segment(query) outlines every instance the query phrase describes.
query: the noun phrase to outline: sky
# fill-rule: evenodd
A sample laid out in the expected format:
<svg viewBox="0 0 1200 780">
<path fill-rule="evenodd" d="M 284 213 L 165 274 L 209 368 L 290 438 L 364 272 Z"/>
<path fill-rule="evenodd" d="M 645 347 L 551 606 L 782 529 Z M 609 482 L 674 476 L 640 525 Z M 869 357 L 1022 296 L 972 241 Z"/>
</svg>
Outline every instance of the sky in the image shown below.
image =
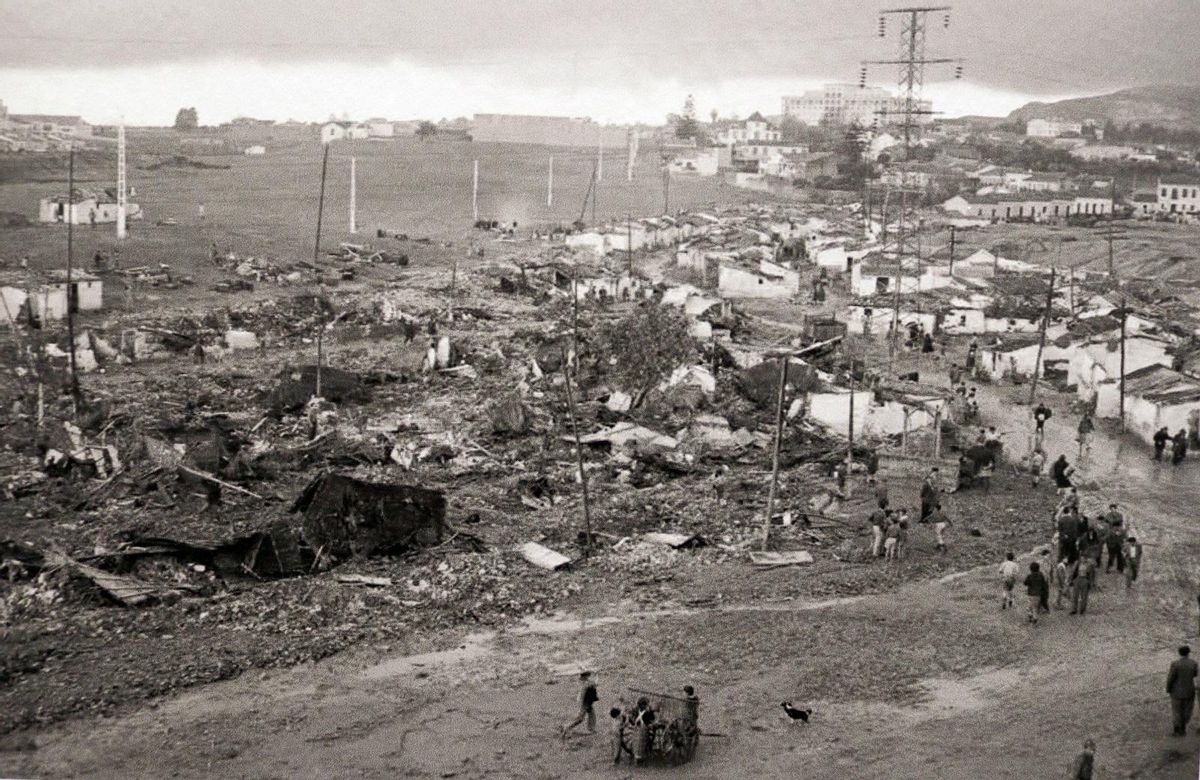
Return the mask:
<svg viewBox="0 0 1200 780">
<path fill-rule="evenodd" d="M 0 0 L 0 97 L 13 113 L 76 113 L 95 123 L 170 124 L 180 106 L 195 106 L 204 125 L 243 115 L 279 120 L 320 121 L 332 116 L 439 119 L 488 112 L 589 116 L 600 121 L 660 123 L 692 93 L 700 115 L 745 116 L 752 112 L 780 113 L 780 98 L 828 82 L 857 82 L 861 60 L 895 59 L 899 54 L 900 18 L 890 16 L 885 38 L 878 37 L 879 10 L 896 6 L 860 0 L 511 0 L 503 4 L 448 0 L 256 0 L 113 0 Z M 945 115 L 1002 115 L 1026 102 L 1101 93 L 1130 85 L 1200 82 L 1200 0 L 956 0 L 946 27 L 943 11 L 928 14 L 926 57 L 962 59 L 963 79 L 955 81 L 952 65 L 929 65 L 924 92 Z M 868 67 L 869 83 L 894 87 L 896 66 Z"/>
</svg>

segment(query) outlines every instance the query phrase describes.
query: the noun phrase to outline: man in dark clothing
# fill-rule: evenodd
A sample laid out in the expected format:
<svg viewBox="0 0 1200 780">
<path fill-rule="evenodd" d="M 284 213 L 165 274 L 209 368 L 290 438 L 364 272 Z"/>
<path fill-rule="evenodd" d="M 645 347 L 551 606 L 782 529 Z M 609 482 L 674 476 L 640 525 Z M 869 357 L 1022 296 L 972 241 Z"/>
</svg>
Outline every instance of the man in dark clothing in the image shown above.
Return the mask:
<svg viewBox="0 0 1200 780">
<path fill-rule="evenodd" d="M 1052 412 L 1044 403 L 1040 402 L 1034 411 L 1035 431 L 1035 438 L 1040 442 L 1044 437 L 1044 426 L 1046 422 L 1052 415 Z"/>
<path fill-rule="evenodd" d="M 1164 426 L 1155 433 L 1153 437 L 1154 455 L 1154 460 L 1161 461 L 1164 452 L 1167 444 L 1172 438 L 1167 427 Z"/>
<path fill-rule="evenodd" d="M 1198 671 L 1197 663 L 1190 657 L 1190 647 L 1184 644 L 1178 651 L 1180 657 L 1173 662 L 1169 669 L 1166 685 L 1166 690 L 1171 699 L 1173 716 L 1173 733 L 1178 736 L 1186 734 L 1186 727 L 1191 717 L 1195 698 L 1195 681 Z"/>
<path fill-rule="evenodd" d="M 1076 566 L 1072 581 L 1072 609 L 1070 613 L 1082 615 L 1086 613 L 1089 594 L 1095 582 L 1096 568 L 1092 559 L 1086 556 L 1082 556 Z"/>
<path fill-rule="evenodd" d="M 1124 558 L 1122 550 L 1124 545 L 1126 535 L 1124 518 L 1116 503 L 1111 503 L 1106 518 L 1108 525 L 1108 530 L 1106 540 L 1108 555 L 1107 563 L 1105 568 L 1106 572 L 1111 571 L 1115 561 L 1117 573 L 1123 573 L 1125 566 Z"/>
<path fill-rule="evenodd" d="M 921 510 L 919 520 L 924 521 L 933 510 L 934 506 L 938 503 L 937 498 L 937 489 L 936 482 L 939 477 L 939 468 L 933 467 L 923 482 L 920 489 L 920 494 Z"/>
<path fill-rule="evenodd" d="M 1172 465 L 1179 465 L 1185 458 L 1188 444 L 1185 430 L 1181 429 L 1173 438 L 1172 443 Z"/>
<path fill-rule="evenodd" d="M 1093 780 L 1094 765 L 1095 743 L 1091 738 L 1084 740 L 1083 751 L 1077 756 L 1073 770 L 1072 780 Z"/>
<path fill-rule="evenodd" d="M 1057 528 L 1059 535 L 1059 559 L 1065 560 L 1072 566 L 1078 559 L 1078 552 L 1077 541 L 1079 533 L 1079 526 L 1078 517 L 1074 512 L 1065 511 L 1059 516 Z"/>
<path fill-rule="evenodd" d="M 1043 592 L 1048 592 L 1049 588 L 1048 583 L 1043 575 L 1037 562 L 1030 562 L 1029 573 L 1023 582 L 1027 589 L 1028 605 L 1027 621 L 1034 625 L 1038 622 L 1038 618 Z"/>
<path fill-rule="evenodd" d="M 1060 454 L 1059 458 L 1055 461 L 1052 467 L 1051 474 L 1057 488 L 1061 491 L 1068 489 L 1072 486 L 1070 478 L 1071 469 L 1065 454 Z"/>
<path fill-rule="evenodd" d="M 579 706 L 579 712 L 574 720 L 562 727 L 560 734 L 561 738 L 565 740 L 568 734 L 577 726 L 586 722 L 588 733 L 595 733 L 595 719 L 594 706 L 599 699 L 596 686 L 589 671 L 582 671 L 580 675 L 581 686 L 577 699 Z"/>
</svg>

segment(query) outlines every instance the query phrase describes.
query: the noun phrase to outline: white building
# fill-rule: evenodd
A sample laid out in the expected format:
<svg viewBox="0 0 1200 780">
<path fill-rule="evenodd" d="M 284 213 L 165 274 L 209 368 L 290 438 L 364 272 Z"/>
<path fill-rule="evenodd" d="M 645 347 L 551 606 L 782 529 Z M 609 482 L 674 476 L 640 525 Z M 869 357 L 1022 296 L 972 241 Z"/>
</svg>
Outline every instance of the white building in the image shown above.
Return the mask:
<svg viewBox="0 0 1200 780">
<path fill-rule="evenodd" d="M 721 149 L 716 147 L 696 148 L 682 150 L 672 158 L 668 165 L 668 170 L 673 174 L 689 174 L 701 176 L 713 176 L 717 174 L 720 166 L 720 155 Z"/>
<path fill-rule="evenodd" d="M 861 125 L 868 126 L 898 121 L 904 108 L 904 99 L 892 95 L 889 91 L 878 87 L 860 87 L 854 84 L 828 84 L 817 90 L 808 90 L 798 96 L 786 96 L 782 98 L 782 113 L 810 125 L 827 124 L 844 125 L 856 122 Z M 916 107 L 924 111 L 932 111 L 932 102 L 921 99 Z M 916 122 L 929 123 L 933 117 L 926 113 L 917 115 Z"/>
<path fill-rule="evenodd" d="M 77 192 L 75 197 L 69 204 L 65 196 L 57 196 L 41 199 L 39 206 L 39 221 L 43 223 L 71 223 L 75 225 L 88 225 L 92 223 L 114 223 L 117 219 L 117 204 L 115 200 L 105 196 Z M 126 218 L 130 220 L 141 220 L 143 216 L 140 205 L 130 202 L 126 206 Z"/>
<path fill-rule="evenodd" d="M 1071 149 L 1068 153 L 1074 158 L 1085 161 L 1123 160 L 1131 158 L 1139 152 L 1134 147 L 1122 145 L 1084 145 Z"/>
<path fill-rule="evenodd" d="M 326 144 L 336 140 L 349 139 L 365 139 L 370 136 L 370 132 L 366 125 L 355 122 L 342 122 L 338 121 L 325 123 L 321 128 L 320 135 L 322 144 Z"/>
<path fill-rule="evenodd" d="M 1171 214 L 1195 214 L 1200 212 L 1200 178 L 1184 177 L 1165 177 L 1159 179 L 1157 188 L 1158 194 L 1157 204 L 1159 212 Z"/>
<path fill-rule="evenodd" d="M 266 152 L 265 146 L 259 145 L 253 145 L 244 149 L 244 156 L 257 156 L 264 155 Z"/>
<path fill-rule="evenodd" d="M 1083 129 L 1083 123 L 1056 118 L 1037 118 L 1026 121 L 1026 137 L 1055 138 L 1068 134 L 1081 134 Z"/>
<path fill-rule="evenodd" d="M 782 137 L 781 132 L 773 128 L 761 114 L 756 112 L 744 121 L 733 123 L 718 130 L 716 134 L 716 142 L 725 146 L 743 145 L 754 142 L 763 142 L 768 143 L 781 141 Z"/>
<path fill-rule="evenodd" d="M 367 128 L 369 137 L 374 138 L 393 138 L 396 134 L 394 124 L 386 119 L 376 118 L 366 120 L 365 124 Z"/>
</svg>

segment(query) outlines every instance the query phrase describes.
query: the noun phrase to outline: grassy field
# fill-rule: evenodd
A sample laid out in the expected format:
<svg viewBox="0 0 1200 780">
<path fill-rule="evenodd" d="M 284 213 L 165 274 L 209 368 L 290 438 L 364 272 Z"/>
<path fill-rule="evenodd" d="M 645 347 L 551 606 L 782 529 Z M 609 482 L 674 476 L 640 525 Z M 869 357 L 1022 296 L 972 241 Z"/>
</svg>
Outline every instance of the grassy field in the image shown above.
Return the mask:
<svg viewBox="0 0 1200 780">
<path fill-rule="evenodd" d="M 330 249 L 343 240 L 373 241 L 376 228 L 444 241 L 461 241 L 470 237 L 472 224 L 472 161 L 480 160 L 479 216 L 528 226 L 577 220 L 592 171 L 594 151 L 479 143 L 458 140 L 405 138 L 382 142 L 336 142 L 329 150 L 322 245 Z M 141 151 L 136 137 L 130 143 L 130 181 L 147 218 L 132 225 L 132 237 L 122 245 L 125 266 L 167 262 L 184 274 L 206 263 L 209 241 L 241 254 L 268 255 L 287 261 L 312 258 L 317 211 L 322 149 L 317 142 L 271 148 L 262 157 L 199 157 L 203 163 L 229 165 L 229 170 L 163 168 L 149 172 L 143 167 L 160 158 Z M 626 181 L 623 158 L 606 158 L 603 182 L 599 185 L 597 219 L 662 212 L 664 198 L 656 150 L 646 150 L 641 156 L 631 183 Z M 65 229 L 58 225 L 3 230 L 0 234 L 0 255 L 11 260 L 28 253 L 33 267 L 61 267 L 65 262 Z M 48 173 L 39 165 L 35 182 L 9 173 L 0 185 L 0 209 L 36 218 L 38 199 L 66 191 L 64 184 L 44 181 Z M 745 197 L 713 179 L 673 179 L 670 187 L 671 209 Z M 75 230 L 77 257 L 89 258 L 96 249 L 115 245 L 112 226 Z M 357 158 L 358 236 L 348 234 L 350 156 Z M 554 154 L 554 205 L 545 205 L 549 155 Z M 111 181 L 83 181 L 83 187 L 113 186 Z M 177 219 L 178 226 L 155 226 L 155 220 Z M 203 221 L 197 216 L 200 203 L 206 208 Z"/>
</svg>

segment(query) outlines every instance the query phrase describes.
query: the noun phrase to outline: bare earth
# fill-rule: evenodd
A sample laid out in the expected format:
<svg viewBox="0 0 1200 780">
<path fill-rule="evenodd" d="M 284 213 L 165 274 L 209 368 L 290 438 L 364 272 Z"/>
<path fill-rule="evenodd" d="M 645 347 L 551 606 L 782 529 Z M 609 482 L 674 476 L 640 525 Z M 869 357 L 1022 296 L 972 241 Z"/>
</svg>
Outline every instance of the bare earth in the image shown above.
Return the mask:
<svg viewBox="0 0 1200 780">
<path fill-rule="evenodd" d="M 1083 471 L 1099 485 L 1088 497 L 1110 496 L 1128 506 L 1147 551 L 1142 577 L 1130 592 L 1116 574 L 1103 575 L 1086 617 L 1055 612 L 1034 629 L 1025 625 L 1023 611 L 1001 612 L 994 564 L 876 596 L 819 603 L 777 602 L 641 613 L 614 605 L 609 615 L 541 620 L 503 633 L 472 636 L 456 650 L 413 657 L 390 657 L 378 647 L 320 663 L 213 684 L 121 717 L 68 723 L 26 737 L 0 756 L 4 776 L 85 777 L 623 777 L 641 774 L 710 778 L 751 777 L 1013 778 L 1066 776 L 1085 736 L 1097 740 L 1098 777 L 1189 778 L 1197 775 L 1198 735 L 1172 738 L 1163 676 L 1177 644 L 1196 634 L 1194 558 L 1198 546 L 1191 512 L 1198 494 L 1191 465 L 1156 467 L 1142 450 L 1101 437 Z M 704 737 L 694 762 L 682 768 L 613 768 L 604 718 L 597 735 L 558 740 L 555 729 L 571 713 L 575 683 L 565 668 L 581 663 L 597 668 L 603 711 L 629 686 L 672 690 L 693 682 L 702 698 L 701 729 L 721 736 Z M 984 414 L 1019 436 L 1023 423 L 998 405 L 1006 388 L 989 392 Z M 1052 419 L 1050 454 L 1074 449 L 1066 412 Z M 808 727 L 788 721 L 778 706 L 787 697 L 816 711 Z M 925 679 L 910 679 L 903 670 L 928 668 Z M 773 573 L 777 577 L 805 577 L 804 570 Z"/>
</svg>

